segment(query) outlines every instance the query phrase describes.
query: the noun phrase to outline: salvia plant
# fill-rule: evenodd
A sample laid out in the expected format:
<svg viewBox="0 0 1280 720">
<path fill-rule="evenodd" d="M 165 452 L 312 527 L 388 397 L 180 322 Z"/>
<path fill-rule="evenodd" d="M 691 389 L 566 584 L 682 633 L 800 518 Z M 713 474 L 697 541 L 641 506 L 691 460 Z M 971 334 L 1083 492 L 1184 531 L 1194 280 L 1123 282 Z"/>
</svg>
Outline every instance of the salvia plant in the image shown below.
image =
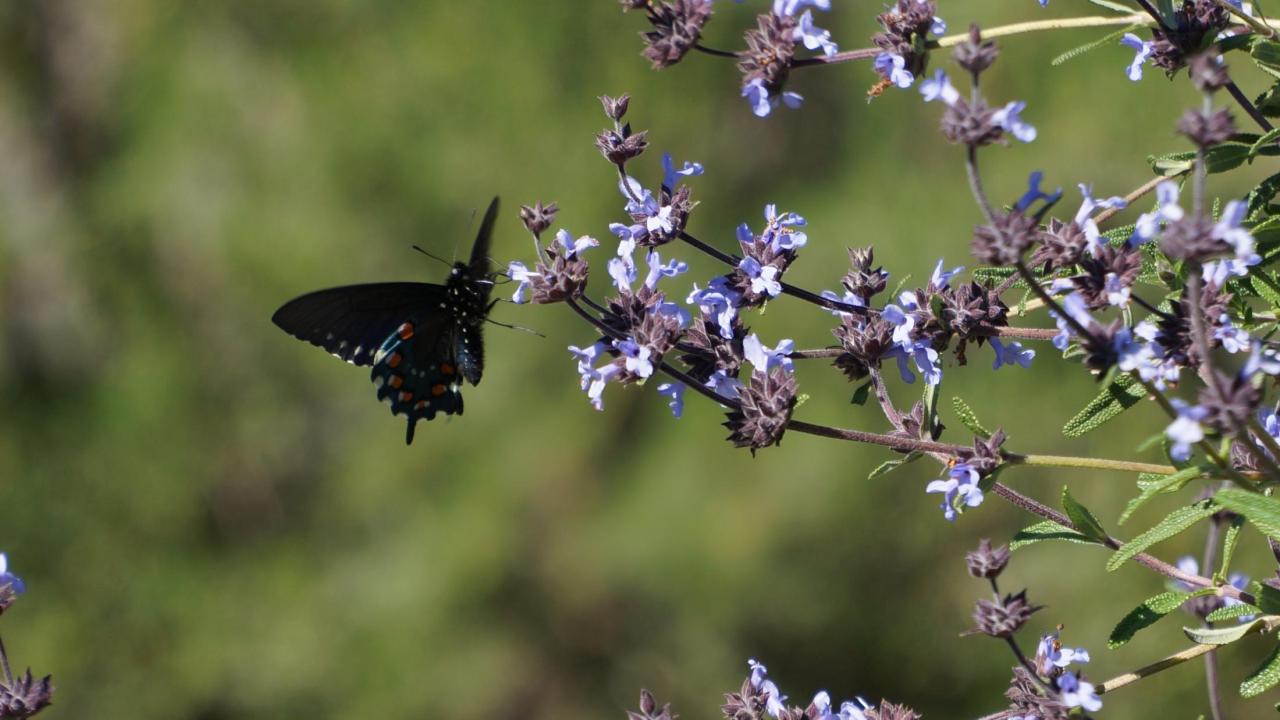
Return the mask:
<svg viewBox="0 0 1280 720">
<path fill-rule="evenodd" d="M 735 51 L 708 47 L 701 36 L 715 9 L 712 0 L 621 0 L 622 8 L 644 18 L 643 55 L 659 70 L 697 55 L 736 61 L 744 109 L 761 118 L 804 105 L 787 80 L 802 69 L 865 62 L 876 74 L 868 99 L 890 92 L 919 93 L 920 111 L 939 117 L 940 142 L 958 146 L 979 222 L 969 235 L 970 271 L 940 261 L 911 286 L 893 290 L 871 247 L 851 248 L 838 291 L 804 289 L 785 280 L 810 241 L 800 209 L 766 206 L 759 221 L 736 228 L 737 247 L 719 248 L 693 234 L 699 163 L 662 155 L 660 175 L 649 161 L 651 136 L 630 124 L 628 96 L 600 98 L 609 123 L 594 141 L 615 175 L 621 212 L 596 237 L 556 229 L 554 203 L 523 207 L 520 217 L 533 238 L 534 259 L 509 265 L 516 303 L 563 304 L 587 326 L 568 356 L 586 400 L 599 411 L 626 386 L 653 388 L 678 419 L 690 393 L 722 408 L 728 441 L 753 453 L 779 444 L 790 431 L 879 446 L 894 453 L 871 476 L 920 461 L 937 463 L 937 478 L 919 490 L 934 496 L 946 521 L 961 521 L 994 495 L 1038 519 L 998 548 L 985 541 L 965 557 L 971 576 L 988 582 L 991 593 L 976 602 L 970 634 L 998 639 L 1016 660 L 1004 699 L 992 698 L 993 719 L 1049 720 L 1095 714 L 1107 694 L 1202 656 L 1212 717 L 1222 718 L 1216 653 L 1235 643 L 1270 642 L 1275 649 L 1248 677 L 1230 679 L 1243 697 L 1257 696 L 1280 682 L 1280 579 L 1251 580 L 1231 567 L 1237 543 L 1262 536 L 1280 564 L 1280 501 L 1270 495 L 1280 478 L 1280 409 L 1277 398 L 1280 231 L 1279 173 L 1241 197 L 1218 197 L 1209 178 L 1280 154 L 1280 80 L 1261 92 L 1246 92 L 1231 79 L 1232 64 L 1252 64 L 1280 79 L 1280 26 L 1258 4 L 1229 0 L 1091 0 L 1098 15 L 949 33 L 934 0 L 895 0 L 876 17 L 881 28 L 864 48 L 843 51 L 822 24 L 832 0 L 775 0 L 760 13 Z M 1137 82 L 1154 71 L 1193 86 L 1201 101 L 1169 124 L 1187 144 L 1182 151 L 1148 159 L 1155 177 L 1124 196 L 1096 196 L 1087 179 L 1067 194 L 1033 171 L 1021 197 L 993 198 L 985 191 L 979 157 L 1004 145 L 1036 141 L 1023 103 L 981 83 L 1001 53 L 994 39 L 1068 28 L 1100 28 L 1105 35 L 1063 57 L 1105 47 L 1118 56 L 1116 71 Z M 1164 577 L 1169 588 L 1120 617 L 1106 645 L 1114 649 L 1179 608 L 1193 616 L 1187 649 L 1115 677 L 1085 676 L 1090 652 L 1064 644 L 1061 628 L 1028 640 L 1020 634 L 1039 606 L 1024 591 L 1004 592 L 998 582 L 1016 548 L 1054 540 L 1103 546 L 1109 571 L 1133 561 Z M 1014 372 L 1036 361 L 1074 366 L 1098 379 L 1099 393 L 1063 429 L 1071 437 L 1095 430 L 1143 401 L 1157 404 L 1167 419 L 1141 450 L 1161 449 L 1166 463 L 1041 455 L 981 423 L 963 399 L 942 400 L 944 374 L 970 360 Z M 1135 473 L 1139 492 L 1117 517 L 1121 524 L 1156 496 L 1181 494 L 1185 504 L 1148 528 L 1119 536 L 1064 488 L 1060 508 L 1045 506 L 999 481 L 1002 472 L 1018 466 L 1051 466 Z M 895 702 L 834 701 L 825 691 L 793 704 L 753 658 L 741 688 L 724 696 L 723 715 L 731 720 L 906 720 L 920 715 Z M 822 426 L 800 418 L 800 376 L 827 366 L 849 379 L 855 403 L 878 406 L 889 428 L 884 432 Z M 773 300 L 829 328 L 833 341 L 824 347 L 798 348 L 794 339 L 762 337 L 748 327 L 755 312 Z M 1193 529 L 1205 535 L 1204 557 L 1167 561 L 1149 551 L 1159 542 Z M 690 280 L 681 253 L 703 253 L 722 264 L 721 274 Z M 632 720 L 667 720 L 675 716 L 645 691 Z M 924 388 L 922 399 L 907 407 L 894 402 L 891 387 L 900 383 Z M 943 411 L 957 415 L 968 434 L 944 436 Z M 1130 204 L 1146 210 L 1130 225 L 1109 225 Z M 1030 15 L 1049 0 L 1023 0 Z"/>
<path fill-rule="evenodd" d="M 21 675 L 14 675 L 4 644 L 0 640 L 0 718 L 27 718 L 35 715 L 51 704 L 53 692 L 52 677 L 35 678 L 29 668 Z M 11 610 L 20 595 L 25 592 L 25 584 L 21 578 L 9 571 L 7 556 L 0 552 L 0 617 Z"/>
</svg>

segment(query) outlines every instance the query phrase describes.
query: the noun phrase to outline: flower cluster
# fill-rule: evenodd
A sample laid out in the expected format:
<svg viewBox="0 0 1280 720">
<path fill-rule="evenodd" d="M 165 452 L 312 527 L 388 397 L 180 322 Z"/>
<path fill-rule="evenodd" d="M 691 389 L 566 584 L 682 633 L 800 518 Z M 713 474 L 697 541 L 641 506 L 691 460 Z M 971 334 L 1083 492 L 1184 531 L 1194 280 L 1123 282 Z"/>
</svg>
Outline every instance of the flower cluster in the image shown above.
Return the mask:
<svg viewBox="0 0 1280 720">
<path fill-rule="evenodd" d="M 10 663 L 3 647 L 0 643 L 0 664 L 4 669 L 4 677 L 0 679 L 0 718 L 28 718 L 37 714 L 52 703 L 53 688 L 51 676 L 35 678 L 30 669 L 15 677 L 10 674 Z M 7 557 L 4 553 L 0 553 L 0 615 L 10 609 L 20 595 L 26 591 L 25 584 L 21 578 L 9 571 Z"/>
<path fill-rule="evenodd" d="M 748 660 L 750 672 L 739 691 L 725 694 L 725 703 L 720 707 L 725 720 L 762 720 L 765 716 L 778 720 L 919 720 L 920 715 L 907 707 L 883 701 L 878 705 L 871 705 L 861 698 L 842 702 L 838 708 L 834 707 L 830 695 L 825 691 L 818 691 L 807 706 L 789 706 L 786 701 L 788 697 L 780 692 L 778 686 L 768 678 L 766 666 L 753 660 Z"/>
<path fill-rule="evenodd" d="M 813 9 L 830 10 L 830 0 L 774 0 L 772 10 L 757 17 L 756 27 L 745 33 L 747 49 L 739 54 L 738 68 L 742 75 L 741 95 L 745 98 L 756 116 L 765 117 L 781 104 L 797 109 L 803 99 L 799 94 L 783 89 L 795 59 L 796 48 L 801 45 L 810 50 L 820 50 L 826 56 L 835 55 L 839 48 L 831 39 L 829 31 L 814 26 Z"/>
<path fill-rule="evenodd" d="M 945 33 L 947 25 L 936 14 L 936 2 L 932 0 L 898 0 L 876 18 L 883 29 L 872 37 L 872 43 L 882 51 L 873 60 L 873 68 L 881 77 L 881 87 L 892 85 L 901 88 L 909 88 L 927 67 L 928 55 L 927 44 L 930 34 L 937 36 Z"/>
</svg>

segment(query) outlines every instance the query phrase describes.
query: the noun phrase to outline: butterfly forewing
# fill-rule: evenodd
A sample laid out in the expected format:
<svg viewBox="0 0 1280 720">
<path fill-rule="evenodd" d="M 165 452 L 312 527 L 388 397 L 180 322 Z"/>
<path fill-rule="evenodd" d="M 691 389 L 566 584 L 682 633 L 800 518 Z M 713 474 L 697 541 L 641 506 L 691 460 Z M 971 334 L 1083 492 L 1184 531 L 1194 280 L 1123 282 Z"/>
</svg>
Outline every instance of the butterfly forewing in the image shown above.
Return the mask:
<svg viewBox="0 0 1280 720">
<path fill-rule="evenodd" d="M 375 350 L 411 315 L 429 307 L 438 307 L 445 298 L 445 288 L 439 285 L 407 282 L 392 282 L 336 287 L 309 293 L 288 302 L 273 314 L 272 321 L 290 335 L 318 346 L 346 361 L 359 366 L 371 365 Z"/>
</svg>

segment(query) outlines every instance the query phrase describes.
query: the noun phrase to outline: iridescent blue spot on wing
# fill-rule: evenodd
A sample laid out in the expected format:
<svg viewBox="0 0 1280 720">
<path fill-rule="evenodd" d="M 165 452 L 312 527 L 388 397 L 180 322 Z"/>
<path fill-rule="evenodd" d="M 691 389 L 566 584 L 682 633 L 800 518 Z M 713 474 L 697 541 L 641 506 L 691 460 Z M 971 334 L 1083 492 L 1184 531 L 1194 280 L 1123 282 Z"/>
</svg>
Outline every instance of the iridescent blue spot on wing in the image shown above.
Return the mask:
<svg viewBox="0 0 1280 720">
<path fill-rule="evenodd" d="M 412 319 L 400 325 L 380 346 L 374 357 L 371 378 L 377 388 L 378 399 L 390 403 L 392 415 L 404 415 L 407 419 L 406 443 L 411 444 L 417 420 L 433 420 L 438 413 L 462 415 L 463 399 L 460 392 L 461 378 L 454 354 L 452 333 L 448 324 L 432 323 L 433 327 L 420 327 Z"/>
</svg>

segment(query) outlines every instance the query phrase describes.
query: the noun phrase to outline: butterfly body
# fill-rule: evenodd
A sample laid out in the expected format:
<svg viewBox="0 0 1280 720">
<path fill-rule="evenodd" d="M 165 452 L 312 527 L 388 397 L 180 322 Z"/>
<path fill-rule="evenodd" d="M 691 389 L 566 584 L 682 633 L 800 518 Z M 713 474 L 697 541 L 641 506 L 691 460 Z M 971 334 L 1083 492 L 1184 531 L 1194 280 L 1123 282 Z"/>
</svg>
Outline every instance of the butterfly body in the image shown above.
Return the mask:
<svg viewBox="0 0 1280 720">
<path fill-rule="evenodd" d="M 274 313 L 273 322 L 290 334 L 318 346 L 355 365 L 369 366 L 379 399 L 390 404 L 393 414 L 407 417 L 406 443 L 411 443 L 417 421 L 434 419 L 437 414 L 463 414 L 462 381 L 477 385 L 483 373 L 484 357 L 482 330 L 489 310 L 492 281 L 488 249 L 499 200 L 495 198 L 487 211 L 468 263 L 454 263 L 444 284 L 400 282 L 346 286 L 317 291 L 292 300 Z"/>
</svg>

